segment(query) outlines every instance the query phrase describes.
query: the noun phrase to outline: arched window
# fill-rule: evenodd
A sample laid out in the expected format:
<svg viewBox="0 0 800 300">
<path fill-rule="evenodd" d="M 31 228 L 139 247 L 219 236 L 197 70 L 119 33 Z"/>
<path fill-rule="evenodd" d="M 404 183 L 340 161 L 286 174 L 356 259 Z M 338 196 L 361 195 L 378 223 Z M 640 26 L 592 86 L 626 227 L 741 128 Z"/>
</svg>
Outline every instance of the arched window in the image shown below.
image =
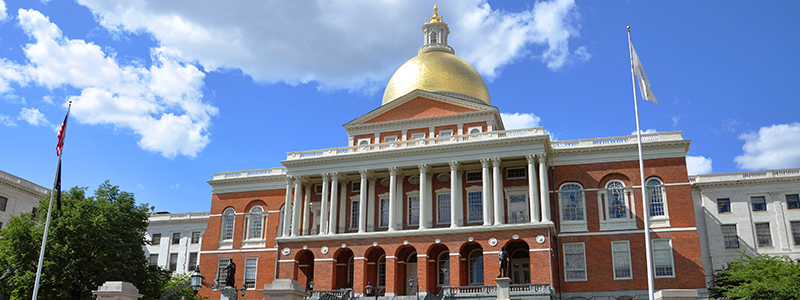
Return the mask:
<svg viewBox="0 0 800 300">
<path fill-rule="evenodd" d="M 484 276 L 483 259 L 482 250 L 477 249 L 472 251 L 469 255 L 468 263 L 469 265 L 469 285 L 482 285 L 484 281 Z"/>
<path fill-rule="evenodd" d="M 232 208 L 227 208 L 223 213 L 222 221 L 221 236 L 221 240 L 225 241 L 232 240 L 234 232 L 235 214 L 235 210 Z"/>
<path fill-rule="evenodd" d="M 438 37 L 437 32 L 430 32 L 429 35 L 429 43 L 432 44 L 438 43 Z"/>
<path fill-rule="evenodd" d="M 614 180 L 607 183 L 606 185 L 607 193 L 607 197 L 606 201 L 608 209 L 608 215 L 609 219 L 618 219 L 627 218 L 628 214 L 627 205 L 625 197 L 624 185 L 622 182 Z"/>
<path fill-rule="evenodd" d="M 561 186 L 559 195 L 561 203 L 561 217 L 562 221 L 585 221 L 585 205 L 583 187 L 576 183 L 567 183 Z"/>
<path fill-rule="evenodd" d="M 653 177 L 646 181 L 647 192 L 647 196 L 649 203 L 649 211 L 650 217 L 666 216 L 665 197 L 663 186 L 663 182 L 659 178 Z"/>
<path fill-rule="evenodd" d="M 437 263 L 438 282 L 438 286 L 445 286 L 449 285 L 450 279 L 449 253 L 448 251 L 444 251 L 438 256 Z"/>
<path fill-rule="evenodd" d="M 387 256 L 383 255 L 379 258 L 377 266 L 377 286 L 380 287 L 385 287 L 386 285 L 386 257 Z"/>
<path fill-rule="evenodd" d="M 256 206 L 251 209 L 249 214 L 247 218 L 247 234 L 246 239 L 263 239 L 264 217 L 263 210 L 260 206 Z"/>
</svg>

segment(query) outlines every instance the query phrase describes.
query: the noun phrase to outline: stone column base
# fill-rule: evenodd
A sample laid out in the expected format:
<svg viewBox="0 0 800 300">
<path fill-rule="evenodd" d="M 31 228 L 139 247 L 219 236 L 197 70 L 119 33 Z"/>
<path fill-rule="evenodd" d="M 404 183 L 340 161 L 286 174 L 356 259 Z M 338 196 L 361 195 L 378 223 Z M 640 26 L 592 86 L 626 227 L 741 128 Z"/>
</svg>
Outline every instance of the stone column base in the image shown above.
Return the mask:
<svg viewBox="0 0 800 300">
<path fill-rule="evenodd" d="M 301 300 L 308 295 L 307 294 L 304 289 L 304 288 L 299 282 L 292 279 L 276 279 L 270 284 L 266 284 L 264 289 L 257 291 L 264 295 L 263 299 L 268 300 Z"/>
<path fill-rule="evenodd" d="M 698 300 L 698 291 L 694 289 L 663 289 L 655 292 L 654 297 L 657 300 Z"/>
</svg>

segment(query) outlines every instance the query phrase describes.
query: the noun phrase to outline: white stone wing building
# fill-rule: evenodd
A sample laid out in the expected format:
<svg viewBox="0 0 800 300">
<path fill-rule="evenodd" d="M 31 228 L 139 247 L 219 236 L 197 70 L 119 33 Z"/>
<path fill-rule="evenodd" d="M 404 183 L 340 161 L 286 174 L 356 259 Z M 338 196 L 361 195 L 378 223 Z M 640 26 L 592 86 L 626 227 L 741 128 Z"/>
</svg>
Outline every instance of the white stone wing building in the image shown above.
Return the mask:
<svg viewBox="0 0 800 300">
<path fill-rule="evenodd" d="M 26 180 L 0 170 L 0 230 L 14 216 L 27 212 L 35 213 L 35 210 L 38 205 L 38 200 L 45 197 L 49 196 L 50 190 Z"/>
<path fill-rule="evenodd" d="M 144 251 L 151 265 L 157 265 L 167 270 L 179 273 L 190 273 L 196 269 L 200 255 L 200 247 L 209 217 L 209 212 L 193 212 L 176 214 L 164 213 L 155 213 L 150 216 L 147 234 L 150 240 L 150 244 L 144 246 Z"/>
</svg>

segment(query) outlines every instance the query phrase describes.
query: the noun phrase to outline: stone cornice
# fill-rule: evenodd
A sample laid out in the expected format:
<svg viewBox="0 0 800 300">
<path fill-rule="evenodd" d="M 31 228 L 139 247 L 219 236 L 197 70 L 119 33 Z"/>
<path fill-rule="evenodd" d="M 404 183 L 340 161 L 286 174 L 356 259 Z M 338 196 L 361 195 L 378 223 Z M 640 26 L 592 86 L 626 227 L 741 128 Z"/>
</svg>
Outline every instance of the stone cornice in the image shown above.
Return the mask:
<svg viewBox="0 0 800 300">
<path fill-rule="evenodd" d="M 783 169 L 745 172 L 712 174 L 690 176 L 690 181 L 693 189 L 700 189 L 706 187 L 731 186 L 750 185 L 759 185 L 769 183 L 800 182 L 800 167 L 793 169 Z"/>
<path fill-rule="evenodd" d="M 15 189 L 22 191 L 38 198 L 46 197 L 51 191 L 51 190 L 38 185 L 26 180 L 5 172 L 0 171 L 0 183 Z"/>
<path fill-rule="evenodd" d="M 469 123 L 485 121 L 494 121 L 501 120 L 498 109 L 494 108 L 494 110 L 487 110 L 454 114 L 445 115 L 421 118 L 407 119 L 376 123 L 363 124 L 355 125 L 346 129 L 349 135 L 358 135 L 378 132 L 397 131 L 405 129 L 424 128 L 433 126 L 452 125 L 459 123 Z M 503 122 L 494 122 L 500 128 L 494 128 L 497 130 L 503 130 L 499 125 Z"/>
</svg>

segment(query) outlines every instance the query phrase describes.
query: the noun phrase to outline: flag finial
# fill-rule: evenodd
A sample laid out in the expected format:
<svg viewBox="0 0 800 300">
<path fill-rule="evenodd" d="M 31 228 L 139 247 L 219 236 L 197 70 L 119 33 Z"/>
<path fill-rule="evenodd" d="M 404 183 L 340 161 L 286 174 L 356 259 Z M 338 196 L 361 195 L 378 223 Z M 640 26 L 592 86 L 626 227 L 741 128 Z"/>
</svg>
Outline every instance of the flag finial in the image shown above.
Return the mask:
<svg viewBox="0 0 800 300">
<path fill-rule="evenodd" d="M 630 26 L 627 26 L 627 29 L 630 30 Z"/>
</svg>

